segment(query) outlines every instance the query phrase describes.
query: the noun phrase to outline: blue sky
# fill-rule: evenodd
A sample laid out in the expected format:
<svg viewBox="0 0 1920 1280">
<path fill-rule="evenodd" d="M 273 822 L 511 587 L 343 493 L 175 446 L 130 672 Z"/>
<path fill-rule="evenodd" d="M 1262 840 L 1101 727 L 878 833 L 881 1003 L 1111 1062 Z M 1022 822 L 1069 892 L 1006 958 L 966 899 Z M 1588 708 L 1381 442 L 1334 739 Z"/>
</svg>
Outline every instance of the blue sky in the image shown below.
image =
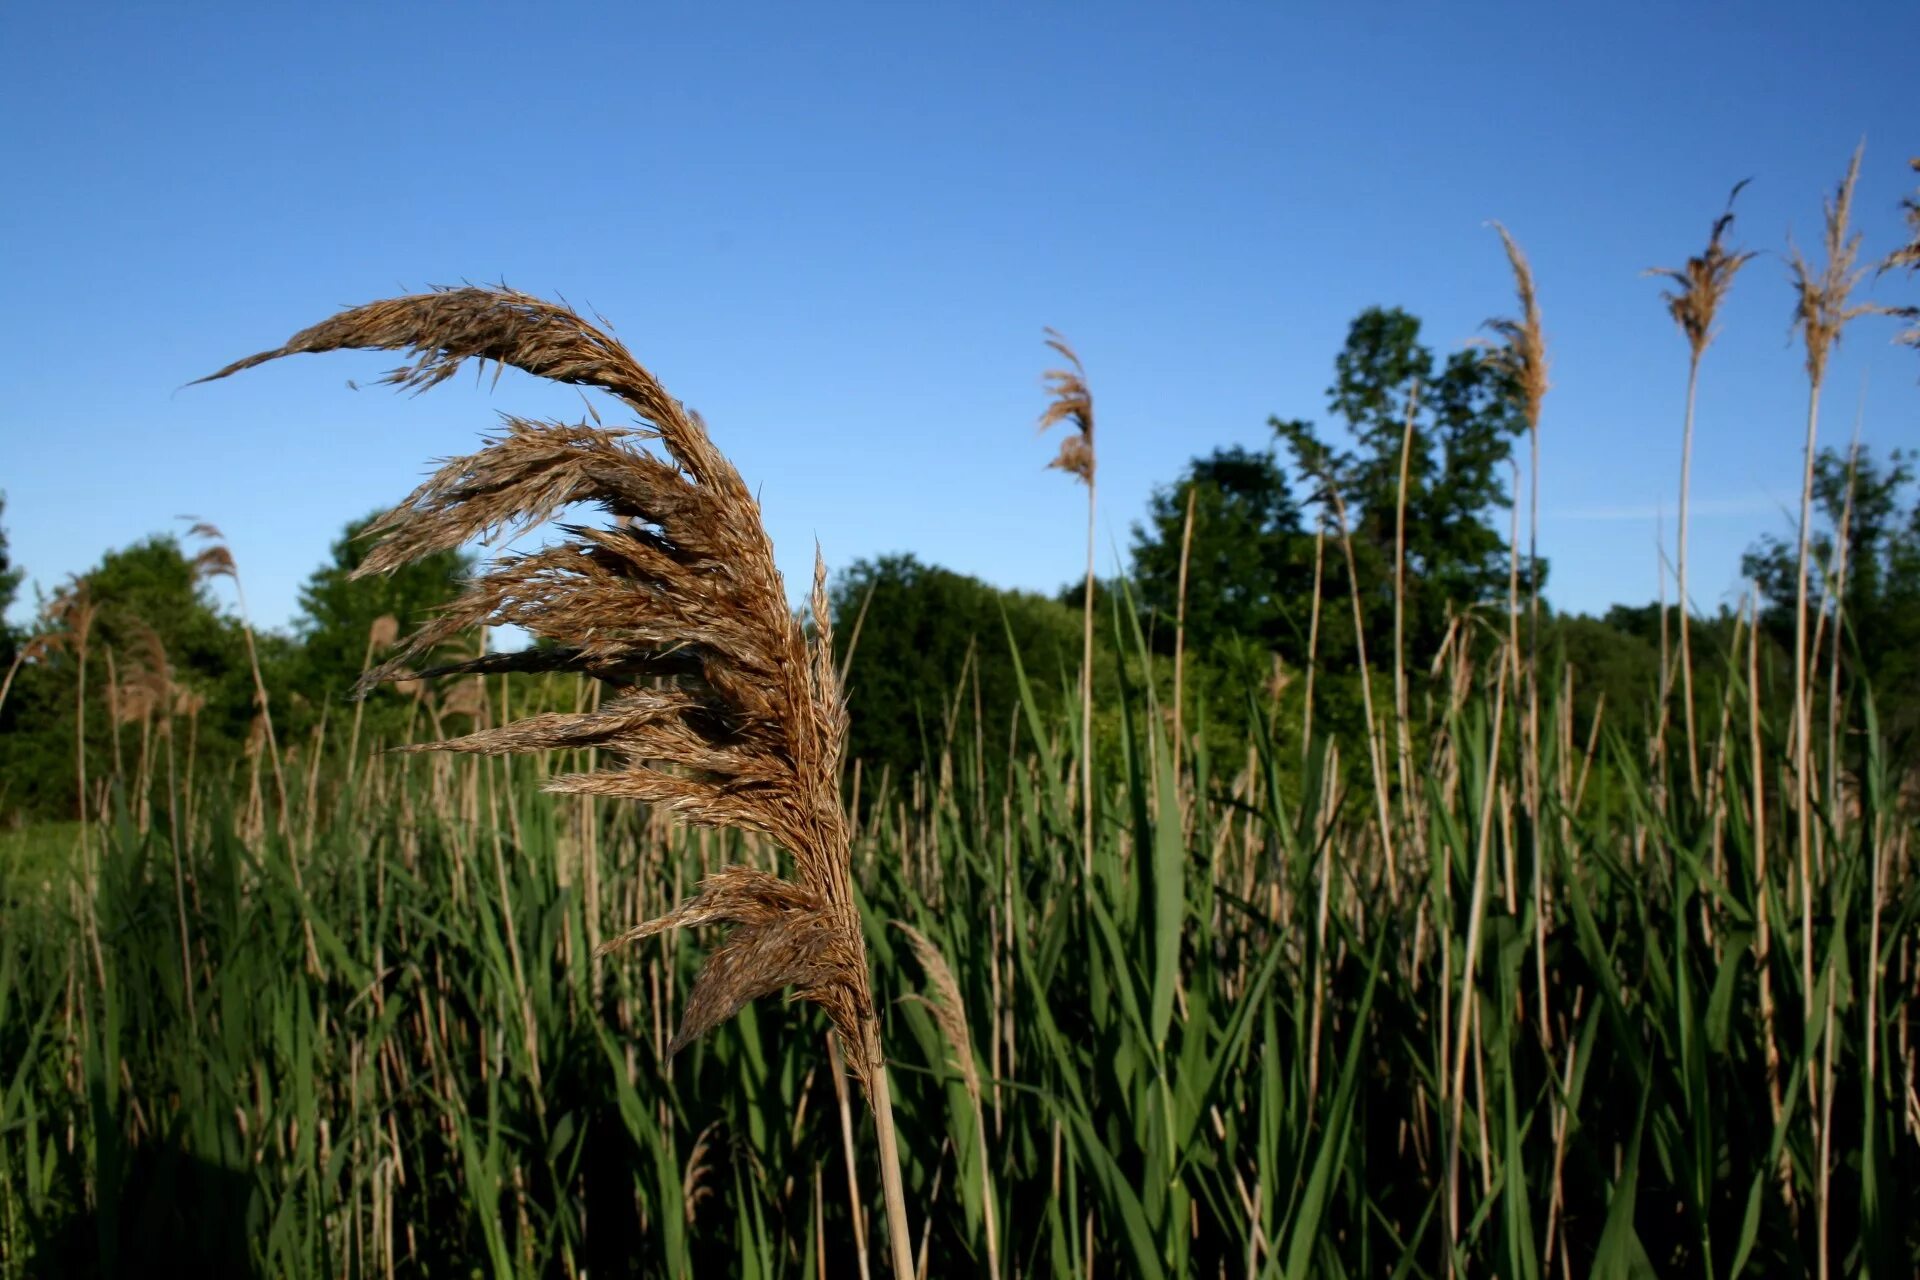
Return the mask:
<svg viewBox="0 0 1920 1280">
<path fill-rule="evenodd" d="M 443 282 L 499 280 L 596 309 L 709 427 L 756 487 L 789 578 L 805 578 L 816 537 L 832 565 L 898 549 L 1005 585 L 1052 590 L 1080 572 L 1085 507 L 1036 434 L 1044 324 L 1069 334 L 1087 362 L 1099 413 L 1103 562 L 1187 458 L 1226 443 L 1265 444 L 1267 415 L 1318 416 L 1347 320 L 1371 303 L 1406 306 L 1444 352 L 1513 304 L 1491 217 L 1509 224 L 1536 265 L 1554 365 L 1543 435 L 1542 541 L 1558 606 L 1589 611 L 1657 592 L 1656 520 L 1675 503 L 1686 348 L 1641 269 L 1696 252 L 1731 183 L 1749 176 L 1736 238 L 1768 253 L 1740 278 L 1702 376 L 1696 464 L 1695 600 L 1707 609 L 1734 598 L 1740 549 L 1796 506 L 1806 393 L 1780 249 L 1818 237 L 1820 204 L 1865 136 L 1858 219 L 1872 257 L 1892 248 L 1920 134 L 1911 87 L 1920 8 L 1888 5 L 1380 5 L 395 6 L 7 6 L 0 18 L 0 229 L 8 304 L 0 310 L 0 481 L 13 556 L 44 588 L 191 512 L 226 531 L 259 622 L 280 626 L 343 522 L 405 495 L 431 458 L 467 451 L 496 411 L 577 414 L 577 396 L 509 375 L 493 392 L 452 384 L 419 399 L 348 388 L 394 363 L 378 354 L 302 358 L 203 388 L 181 384 L 351 304 Z M 1823 437 L 1920 445 L 1920 361 L 1869 320 L 1849 332 L 1830 378 Z M 1912 302 L 1920 284 L 1889 277 L 1873 296 Z"/>
</svg>

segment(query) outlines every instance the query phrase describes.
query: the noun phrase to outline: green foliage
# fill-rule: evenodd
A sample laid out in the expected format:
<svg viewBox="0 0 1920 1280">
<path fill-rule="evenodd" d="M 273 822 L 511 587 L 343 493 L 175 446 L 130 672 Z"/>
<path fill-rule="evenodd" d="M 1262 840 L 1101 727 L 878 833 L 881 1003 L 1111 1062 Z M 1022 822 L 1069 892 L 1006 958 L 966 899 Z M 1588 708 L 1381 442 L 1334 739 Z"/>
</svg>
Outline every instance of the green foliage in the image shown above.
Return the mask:
<svg viewBox="0 0 1920 1280">
<path fill-rule="evenodd" d="M 1041 673 L 1042 703 L 1053 709 L 1080 661 L 1081 633 L 1078 611 L 1036 594 L 999 590 L 971 577 L 922 563 L 909 554 L 856 562 L 836 577 L 831 590 L 836 645 L 844 661 L 849 646 L 855 646 L 848 678 L 852 731 L 850 755 L 876 774 L 884 768 L 902 775 L 937 757 L 949 723 L 960 714 L 970 718 L 976 704 L 996 711 L 995 741 L 1005 734 L 1005 710 L 1015 699 L 1015 679 L 1007 648 L 1007 634 L 1030 667 Z"/>
<path fill-rule="evenodd" d="M 7 615 L 12 608 L 25 571 L 11 562 L 5 526 L 0 524 L 0 656 L 11 659 L 11 650 L 4 650 L 5 645 L 11 643 L 10 625 L 7 621 Z M 0 516 L 4 516 L 5 494 L 0 492 Z"/>
<path fill-rule="evenodd" d="M 1903 757 L 1920 736 L 1920 488 L 1914 484 L 1913 454 L 1895 449 L 1883 464 L 1863 445 L 1856 457 L 1828 447 L 1816 457 L 1813 495 L 1818 526 L 1810 532 L 1808 597 L 1810 616 L 1830 609 L 1837 596 L 1844 610 L 1847 669 L 1843 680 L 1850 691 L 1862 677 L 1880 692 L 1882 723 Z M 1798 558 L 1795 539 L 1766 536 L 1756 542 L 1743 557 L 1743 574 L 1757 582 L 1768 604 L 1763 620 L 1780 644 L 1791 644 Z M 1844 594 L 1838 592 L 1840 531 L 1844 529 Z"/>
<path fill-rule="evenodd" d="M 1229 446 L 1193 460 L 1177 484 L 1154 492 L 1146 521 L 1133 527 L 1132 564 L 1139 604 L 1156 620 L 1157 648 L 1170 653 L 1178 604 L 1181 559 L 1190 502 L 1192 517 L 1185 613 L 1189 650 L 1201 654 L 1220 651 L 1238 639 L 1250 639 L 1275 652 L 1304 653 L 1307 622 L 1300 605 L 1312 594 L 1312 539 L 1302 537 L 1300 513 L 1286 476 L 1272 455 Z"/>
<path fill-rule="evenodd" d="M 256 697 L 239 621 L 220 610 L 195 565 L 172 535 L 157 535 L 105 554 L 99 564 L 68 586 L 32 628 L 53 643 L 20 667 L 4 711 L 7 730 L 0 739 L 0 812 L 14 818 L 76 815 L 75 702 L 80 693 L 80 658 L 86 655 L 87 754 L 100 763 L 116 758 L 122 739 L 141 733 L 115 689 L 123 689 L 163 663 L 167 682 L 189 700 L 201 764 L 216 769 L 227 769 L 242 752 L 256 711 Z M 276 637 L 262 637 L 261 654 L 270 687 L 284 690 L 291 645 Z M 57 604 L 79 590 L 96 612 L 84 642 Z M 169 696 L 154 714 L 163 715 L 184 705 Z"/>
<path fill-rule="evenodd" d="M 370 661 L 380 656 L 371 644 L 376 621 L 390 616 L 405 635 L 454 598 L 473 567 L 472 557 L 453 550 L 441 551 L 386 573 L 356 580 L 352 577 L 372 546 L 365 533 L 375 515 L 351 522 L 330 548 L 328 560 L 301 586 L 294 626 L 299 647 L 293 679 L 308 699 L 342 705 Z M 365 712 L 370 733 L 390 739 L 405 720 L 404 698 L 385 686 L 368 696 Z"/>
<path fill-rule="evenodd" d="M 1419 320 L 1398 309 L 1369 308 L 1353 321 L 1328 394 L 1329 410 L 1340 419 L 1353 448 L 1341 448 L 1306 421 L 1272 418 L 1270 424 L 1291 453 L 1298 478 L 1313 485 L 1324 520 L 1335 522 L 1331 491 L 1337 490 L 1351 536 L 1368 634 L 1391 634 L 1404 455 L 1407 653 L 1416 666 L 1431 658 L 1446 635 L 1449 616 L 1460 610 L 1505 599 L 1510 574 L 1508 537 L 1491 516 L 1512 504 L 1505 473 L 1515 439 L 1525 428 L 1504 375 L 1478 350 L 1455 352 L 1436 373 L 1433 354 L 1418 341 Z M 1334 620 L 1331 654 L 1352 643 L 1350 624 Z M 1348 590 L 1343 573 L 1329 575 L 1341 597 Z M 1406 432 L 1410 402 L 1415 404 L 1411 440 Z M 1525 595 L 1530 567 L 1521 563 L 1521 586 Z M 1545 563 L 1531 568 L 1545 583 Z"/>
</svg>

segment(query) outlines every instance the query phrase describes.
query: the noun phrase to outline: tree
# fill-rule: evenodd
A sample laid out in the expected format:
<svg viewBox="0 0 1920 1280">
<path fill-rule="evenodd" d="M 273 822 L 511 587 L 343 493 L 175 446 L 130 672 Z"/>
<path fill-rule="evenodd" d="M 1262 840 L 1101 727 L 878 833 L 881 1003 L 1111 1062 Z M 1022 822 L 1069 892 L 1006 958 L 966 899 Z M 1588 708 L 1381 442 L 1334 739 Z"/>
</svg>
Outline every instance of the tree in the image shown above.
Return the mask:
<svg viewBox="0 0 1920 1280">
<path fill-rule="evenodd" d="M 1190 649 L 1204 653 L 1233 638 L 1255 638 L 1272 650 L 1303 650 L 1306 622 L 1299 605 L 1311 590 L 1310 545 L 1303 547 L 1299 506 L 1274 455 L 1236 447 L 1221 448 L 1193 460 L 1180 480 L 1153 493 L 1146 521 L 1133 526 L 1132 564 L 1141 607 L 1154 617 L 1155 646 L 1170 653 L 1178 608 L 1180 565 L 1190 498 L 1193 514 L 1185 613 Z"/>
<path fill-rule="evenodd" d="M 24 574 L 22 570 L 12 564 L 9 553 L 9 545 L 4 526 L 0 524 L 0 626 L 5 626 L 4 617 L 11 609 Z M 0 515 L 4 515 L 5 495 L 0 492 Z"/>
<path fill-rule="evenodd" d="M 1872 685 L 1881 722 L 1893 743 L 1902 744 L 1920 731 L 1920 494 L 1914 494 L 1914 455 L 1895 449 L 1883 464 L 1863 445 L 1855 456 L 1829 448 L 1820 451 L 1813 468 L 1812 507 L 1819 527 L 1809 532 L 1807 608 L 1814 618 L 1832 607 L 1838 578 L 1837 535 L 1844 528 L 1845 582 L 1839 601 L 1844 622 L 1843 674 L 1866 677 Z M 1763 625 L 1784 644 L 1792 639 L 1799 562 L 1797 542 L 1768 535 L 1758 540 L 1743 557 L 1743 573 L 1757 583 L 1766 603 Z M 1822 646 L 1834 644 L 1830 631 Z"/>
<path fill-rule="evenodd" d="M 15 657 L 19 640 L 7 619 L 24 576 L 23 571 L 12 564 L 9 553 L 9 545 L 4 525 L 0 525 L 0 679 L 4 679 L 4 673 Z M 4 514 L 5 496 L 0 492 L 0 515 Z"/>
<path fill-rule="evenodd" d="M 1436 374 L 1433 353 L 1419 342 L 1420 321 L 1398 308 L 1370 308 L 1354 319 L 1335 365 L 1335 383 L 1327 390 L 1329 410 L 1341 420 L 1354 448 L 1339 448 L 1307 421 L 1272 418 L 1269 423 L 1291 452 L 1297 474 L 1314 482 L 1322 517 L 1331 523 L 1334 490 L 1345 510 L 1369 633 L 1390 631 L 1404 466 L 1406 577 L 1404 603 L 1410 661 L 1429 656 L 1444 637 L 1449 609 L 1502 600 L 1509 583 L 1508 538 L 1489 518 L 1512 503 L 1503 469 L 1512 457 L 1514 439 L 1526 429 L 1504 373 L 1479 350 L 1454 352 Z M 1520 571 L 1523 594 L 1535 574 L 1544 583 L 1545 561 Z M 1328 573 L 1327 584 L 1337 595 L 1346 595 L 1345 574 Z M 1406 433 L 1410 406 L 1414 431 Z"/>
<path fill-rule="evenodd" d="M 370 638 L 377 620 L 387 616 L 394 618 L 403 634 L 428 619 L 437 610 L 453 600 L 473 567 L 472 558 L 454 550 L 439 551 L 382 574 L 354 580 L 353 575 L 374 545 L 365 534 L 375 515 L 350 522 L 331 546 L 328 560 L 309 577 L 299 592 L 295 629 L 301 645 L 300 683 L 310 696 L 339 701 L 347 697 L 368 663 Z M 397 697 L 384 687 L 375 697 Z"/>
<path fill-rule="evenodd" d="M 184 705 L 192 709 L 197 756 L 204 767 L 221 768 L 243 751 L 257 706 L 238 621 L 219 611 L 198 570 L 172 535 L 157 535 L 106 553 L 99 563 L 53 597 L 34 626 L 55 641 L 42 657 L 22 666 L 5 710 L 10 732 L 0 736 L 0 802 L 12 815 L 69 816 L 76 810 L 74 771 L 79 640 L 61 604 L 83 593 L 93 612 L 87 635 L 87 756 L 103 764 L 114 760 L 115 708 L 126 718 L 134 708 L 121 693 L 144 684 L 155 694 L 144 714 L 165 717 Z M 288 645 L 283 638 L 265 637 L 261 655 L 271 688 L 286 687 Z"/>
<path fill-rule="evenodd" d="M 998 590 L 976 579 L 901 554 L 858 561 L 838 575 L 831 590 L 836 646 L 844 663 L 849 646 L 854 646 L 847 684 L 852 724 L 849 753 L 872 772 L 889 765 L 898 776 L 937 756 L 950 707 L 971 721 L 977 679 L 979 705 L 991 733 L 1004 736 L 1007 716 L 1018 703 L 1017 681 L 1008 647 L 1009 629 L 1038 697 L 1046 707 L 1068 706 L 1064 683 L 1079 664 L 1082 637 L 1079 611 L 1038 595 Z"/>
</svg>

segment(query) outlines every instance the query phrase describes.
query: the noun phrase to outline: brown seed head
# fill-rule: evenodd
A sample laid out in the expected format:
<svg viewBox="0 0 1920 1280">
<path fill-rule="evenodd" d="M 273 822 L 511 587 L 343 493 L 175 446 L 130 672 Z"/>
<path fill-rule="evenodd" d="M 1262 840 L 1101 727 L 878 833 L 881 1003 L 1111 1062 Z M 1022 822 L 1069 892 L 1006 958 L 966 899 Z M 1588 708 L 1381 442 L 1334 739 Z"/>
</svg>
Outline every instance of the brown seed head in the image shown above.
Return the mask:
<svg viewBox="0 0 1920 1280">
<path fill-rule="evenodd" d="M 681 925 L 728 924 L 734 929 L 702 968 L 672 1047 L 676 1049 L 756 997 L 784 987 L 826 1008 L 862 1078 L 877 1066 L 863 1030 L 872 1015 L 864 946 L 850 885 L 848 835 L 837 786 L 847 716 L 831 653 L 823 566 L 816 556 L 814 641 L 792 615 L 754 496 L 703 427 L 612 335 L 566 308 L 513 290 L 466 287 L 381 301 L 348 310 L 211 376 L 220 377 L 290 354 L 350 349 L 404 350 L 411 359 L 384 381 L 420 391 L 447 379 L 466 360 L 492 361 L 562 383 L 602 390 L 625 404 L 639 422 L 627 428 L 504 417 L 502 430 L 477 453 L 449 461 L 369 530 L 382 538 L 355 573 L 374 574 L 470 541 L 530 529 L 567 507 L 597 506 L 608 520 L 601 526 L 562 525 L 565 538 L 531 553 L 502 555 L 362 682 L 520 671 L 575 671 L 603 680 L 612 694 L 591 712 L 540 714 L 413 749 L 498 754 L 590 747 L 604 749 L 611 767 L 549 779 L 549 791 L 622 797 L 659 806 L 695 823 L 769 835 L 794 858 L 794 882 L 738 867 L 717 871 L 691 900 L 613 941 L 610 948 Z M 490 654 L 416 671 L 410 667 L 471 627 L 512 624 L 550 643 L 521 652 Z M 665 456 L 636 447 L 651 440 Z"/>
<path fill-rule="evenodd" d="M 1879 268 L 1880 272 L 1904 268 L 1909 274 L 1920 270 L 1920 189 L 1914 194 L 1903 199 L 1902 208 L 1910 237 L 1908 242 L 1887 256 Z M 1901 332 L 1898 338 L 1900 342 L 1920 348 L 1920 323 Z M 1920 306 L 1907 306 L 1895 309 L 1902 318 L 1913 321 L 1920 321 Z M 1920 156 L 1910 160 L 1910 166 L 1920 175 Z"/>
<path fill-rule="evenodd" d="M 1549 388 L 1547 357 L 1534 279 L 1527 257 L 1502 223 L 1494 222 L 1515 276 L 1520 315 L 1515 318 L 1496 318 L 1485 325 L 1500 338 L 1489 354 L 1490 362 L 1509 377 L 1518 407 L 1523 411 L 1530 430 L 1538 430 L 1544 396 Z"/>
<path fill-rule="evenodd" d="M 971 1100 L 977 1105 L 981 1097 L 981 1086 L 963 1001 L 956 978 L 943 953 L 923 932 L 903 921 L 895 920 L 893 925 L 905 935 L 928 980 L 930 996 L 925 999 L 953 1052 L 953 1060 Z"/>
<path fill-rule="evenodd" d="M 1857 147 L 1834 196 L 1825 202 L 1823 242 L 1825 262 L 1817 272 L 1790 240 L 1788 266 L 1795 293 L 1792 329 L 1804 338 L 1808 376 L 1815 387 L 1823 382 L 1828 359 L 1848 323 L 1861 316 L 1886 311 L 1873 303 L 1852 304 L 1851 294 L 1866 272 L 1856 265 L 1861 241 L 1860 234 L 1850 230 L 1851 203 L 1864 148 Z"/>
<path fill-rule="evenodd" d="M 393 614 L 384 614 L 374 620 L 369 629 L 368 644 L 371 651 L 379 652 L 388 649 L 397 641 L 399 633 L 399 622 Z"/>
<path fill-rule="evenodd" d="M 1044 432 L 1058 423 L 1067 422 L 1074 430 L 1063 440 L 1058 455 L 1048 466 L 1065 471 L 1089 485 L 1093 484 L 1095 468 L 1093 401 L 1082 364 L 1073 349 L 1059 333 L 1048 327 L 1046 345 L 1064 359 L 1070 367 L 1045 371 L 1043 381 L 1052 399 L 1038 420 L 1039 431 Z"/>
<path fill-rule="evenodd" d="M 1662 292 L 1670 313 L 1688 341 L 1693 358 L 1697 361 L 1713 338 L 1715 316 L 1739 270 L 1756 255 L 1750 251 L 1729 251 L 1723 242 L 1734 221 L 1733 202 L 1749 180 L 1741 180 L 1729 194 L 1726 210 L 1713 222 L 1708 245 L 1701 254 L 1691 257 L 1683 268 L 1652 268 L 1646 273 L 1666 278 L 1676 287 Z"/>
</svg>

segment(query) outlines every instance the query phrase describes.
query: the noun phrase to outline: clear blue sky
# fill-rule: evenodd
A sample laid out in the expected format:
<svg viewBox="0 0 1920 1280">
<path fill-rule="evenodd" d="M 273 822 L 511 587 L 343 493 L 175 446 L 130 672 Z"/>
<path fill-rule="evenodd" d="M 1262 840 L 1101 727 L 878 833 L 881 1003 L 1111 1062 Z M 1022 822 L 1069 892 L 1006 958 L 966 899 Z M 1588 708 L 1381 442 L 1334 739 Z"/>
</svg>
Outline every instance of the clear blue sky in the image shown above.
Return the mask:
<svg viewBox="0 0 1920 1280">
<path fill-rule="evenodd" d="M 1450 350 L 1513 302 L 1491 217 L 1509 224 L 1536 265 L 1555 369 L 1544 429 L 1543 542 L 1557 605 L 1589 611 L 1656 593 L 1656 513 L 1674 504 L 1686 351 L 1642 269 L 1695 252 L 1732 182 L 1749 176 L 1737 238 L 1769 252 L 1740 279 L 1703 373 L 1696 469 L 1695 598 L 1708 609 L 1736 592 L 1739 550 L 1796 504 L 1805 392 L 1780 249 L 1818 237 L 1820 204 L 1863 135 L 1868 153 L 1857 206 L 1869 256 L 1892 248 L 1920 134 L 1914 91 L 1920 8 L 1906 1 L 1822 12 L 1810 5 L 1300 5 L 234 6 L 7 6 L 0 18 L 0 279 L 0 481 L 14 557 L 44 587 L 190 512 L 227 533 L 260 622 L 286 624 L 299 586 L 347 519 L 404 496 L 430 458 L 468 450 L 495 410 L 576 413 L 578 398 L 511 375 L 492 393 L 452 384 L 418 400 L 345 386 L 392 365 L 378 354 L 303 358 L 203 388 L 181 384 L 348 305 L 439 282 L 501 281 L 598 309 L 676 394 L 701 411 L 762 498 L 789 579 L 805 576 L 816 536 L 832 565 L 897 549 L 1006 585 L 1052 590 L 1079 574 L 1085 508 L 1034 432 L 1049 323 L 1080 347 L 1098 396 L 1104 560 L 1185 459 L 1225 443 L 1265 444 L 1267 414 L 1322 417 L 1333 352 L 1362 306 L 1398 304 L 1425 318 L 1429 344 Z M 1850 331 L 1832 374 L 1824 437 L 1844 443 L 1864 398 L 1863 438 L 1879 448 L 1920 443 L 1920 361 L 1870 320 Z M 1888 278 L 1873 296 L 1913 302 L 1920 284 Z"/>
</svg>

